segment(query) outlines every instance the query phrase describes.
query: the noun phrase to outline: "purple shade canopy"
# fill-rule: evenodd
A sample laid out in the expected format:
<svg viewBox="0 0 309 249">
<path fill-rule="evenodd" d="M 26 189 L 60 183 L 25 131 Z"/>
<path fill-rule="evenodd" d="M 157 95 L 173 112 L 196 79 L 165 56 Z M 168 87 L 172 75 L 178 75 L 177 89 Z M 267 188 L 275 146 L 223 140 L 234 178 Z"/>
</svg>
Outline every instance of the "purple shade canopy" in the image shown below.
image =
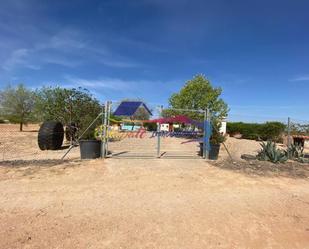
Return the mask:
<svg viewBox="0 0 309 249">
<path fill-rule="evenodd" d="M 161 118 L 147 121 L 147 122 L 158 123 L 162 124 L 163 123 L 177 123 L 188 124 L 192 124 L 194 125 L 202 128 L 203 127 L 203 123 L 195 120 L 191 119 L 184 115 L 176 115 L 178 116 L 163 118 Z"/>
</svg>

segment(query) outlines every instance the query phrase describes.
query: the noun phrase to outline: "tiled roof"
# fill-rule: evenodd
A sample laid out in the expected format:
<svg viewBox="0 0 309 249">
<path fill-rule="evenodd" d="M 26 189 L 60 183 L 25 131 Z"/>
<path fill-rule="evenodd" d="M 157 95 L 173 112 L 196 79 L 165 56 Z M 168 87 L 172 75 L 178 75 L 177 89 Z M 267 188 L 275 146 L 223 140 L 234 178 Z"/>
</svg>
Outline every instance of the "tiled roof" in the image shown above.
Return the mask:
<svg viewBox="0 0 309 249">
<path fill-rule="evenodd" d="M 114 113 L 114 115 L 119 116 L 130 116 L 134 115 L 137 110 L 140 106 L 143 106 L 151 116 L 152 114 L 148 107 L 141 101 L 123 101 L 117 108 Z"/>
</svg>

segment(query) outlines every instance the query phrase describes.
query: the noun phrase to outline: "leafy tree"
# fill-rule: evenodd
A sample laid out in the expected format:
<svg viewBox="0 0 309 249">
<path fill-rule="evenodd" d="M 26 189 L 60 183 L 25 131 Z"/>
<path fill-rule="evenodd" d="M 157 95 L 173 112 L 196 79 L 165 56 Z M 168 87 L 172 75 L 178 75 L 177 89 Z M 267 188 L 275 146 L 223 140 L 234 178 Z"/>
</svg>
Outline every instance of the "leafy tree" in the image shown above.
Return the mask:
<svg viewBox="0 0 309 249">
<path fill-rule="evenodd" d="M 149 131 L 157 131 L 157 124 L 155 123 L 149 122 L 151 123 L 145 122 L 147 123 L 143 123 L 144 128 L 145 128 Z"/>
<path fill-rule="evenodd" d="M 150 116 L 149 112 L 143 107 L 138 108 L 137 110 L 131 118 L 131 119 L 136 120 L 149 120 Z"/>
<path fill-rule="evenodd" d="M 277 142 L 280 142 L 281 139 L 280 138 L 282 134 L 285 130 L 286 129 L 286 125 L 280 122 L 265 122 L 267 123 L 263 124 L 260 131 L 261 137 L 264 140 L 269 140 Z"/>
<path fill-rule="evenodd" d="M 34 106 L 34 93 L 30 90 L 26 88 L 23 84 L 19 84 L 16 88 L 9 86 L 4 90 L 0 92 L 0 105 L 2 108 L 2 116 L 14 123 L 19 123 L 20 125 L 19 131 L 23 131 L 23 125 L 25 124 L 33 118 L 32 113 Z"/>
<path fill-rule="evenodd" d="M 88 126 L 98 115 L 102 111 L 102 107 L 97 99 L 93 97 L 87 89 L 80 88 L 76 89 L 75 88 L 69 89 L 58 87 L 45 87 L 36 91 L 36 112 L 38 119 L 42 121 L 51 120 L 56 120 L 61 122 L 66 125 L 72 122 L 76 123 L 78 128 L 80 132 L 84 131 Z M 94 127 L 100 123 L 100 118 L 89 131 L 85 136 L 90 138 L 94 132 L 93 133 Z"/>
<path fill-rule="evenodd" d="M 192 80 L 187 81 L 183 88 L 177 93 L 175 93 L 170 97 L 169 102 L 171 108 L 182 109 L 187 109 L 204 110 L 207 108 L 209 109 L 215 119 L 226 117 L 228 112 L 228 106 L 220 97 L 222 90 L 221 88 L 216 88 L 212 86 L 209 80 L 205 78 L 205 76 L 200 74 L 195 76 Z M 192 118 L 203 119 L 203 114 L 199 114 L 194 112 L 178 112 L 171 109 L 168 109 L 163 112 L 163 116 L 168 116 L 178 114 L 184 114 Z"/>
</svg>

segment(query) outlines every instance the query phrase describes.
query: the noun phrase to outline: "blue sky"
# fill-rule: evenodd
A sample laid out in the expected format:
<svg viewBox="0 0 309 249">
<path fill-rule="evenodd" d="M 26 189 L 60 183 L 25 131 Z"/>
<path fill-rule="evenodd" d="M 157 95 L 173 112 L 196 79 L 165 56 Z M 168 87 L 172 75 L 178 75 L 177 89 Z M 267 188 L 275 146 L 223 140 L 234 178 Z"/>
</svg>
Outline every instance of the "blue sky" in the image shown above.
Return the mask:
<svg viewBox="0 0 309 249">
<path fill-rule="evenodd" d="M 80 86 L 88 88 L 101 100 L 120 100 L 124 98 L 142 98 L 151 105 L 166 104 L 169 96 L 196 74 L 203 73 L 214 85 L 223 87 L 223 98 L 231 107 L 230 117 L 235 120 L 284 119 L 288 116 L 303 120 L 309 120 L 309 30 L 309 2 L 301 0 L 295 1 L 261 0 L 257 1 L 223 0 L 212 1 L 162 0 L 139 0 L 66 1 L 2 0 L 0 4 L 0 81 L 1 87 L 11 84 L 23 83 L 33 88 L 45 85 L 61 85 L 67 87 Z"/>
</svg>

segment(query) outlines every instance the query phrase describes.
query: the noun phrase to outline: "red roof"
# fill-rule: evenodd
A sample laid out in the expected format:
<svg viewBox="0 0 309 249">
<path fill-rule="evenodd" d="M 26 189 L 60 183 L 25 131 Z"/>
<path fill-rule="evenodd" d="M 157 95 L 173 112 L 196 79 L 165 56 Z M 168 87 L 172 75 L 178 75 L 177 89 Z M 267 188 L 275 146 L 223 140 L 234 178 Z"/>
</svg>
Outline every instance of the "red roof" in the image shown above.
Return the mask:
<svg viewBox="0 0 309 249">
<path fill-rule="evenodd" d="M 293 138 L 299 138 L 307 140 L 309 140 L 309 136 L 303 135 L 292 135 Z"/>
</svg>

